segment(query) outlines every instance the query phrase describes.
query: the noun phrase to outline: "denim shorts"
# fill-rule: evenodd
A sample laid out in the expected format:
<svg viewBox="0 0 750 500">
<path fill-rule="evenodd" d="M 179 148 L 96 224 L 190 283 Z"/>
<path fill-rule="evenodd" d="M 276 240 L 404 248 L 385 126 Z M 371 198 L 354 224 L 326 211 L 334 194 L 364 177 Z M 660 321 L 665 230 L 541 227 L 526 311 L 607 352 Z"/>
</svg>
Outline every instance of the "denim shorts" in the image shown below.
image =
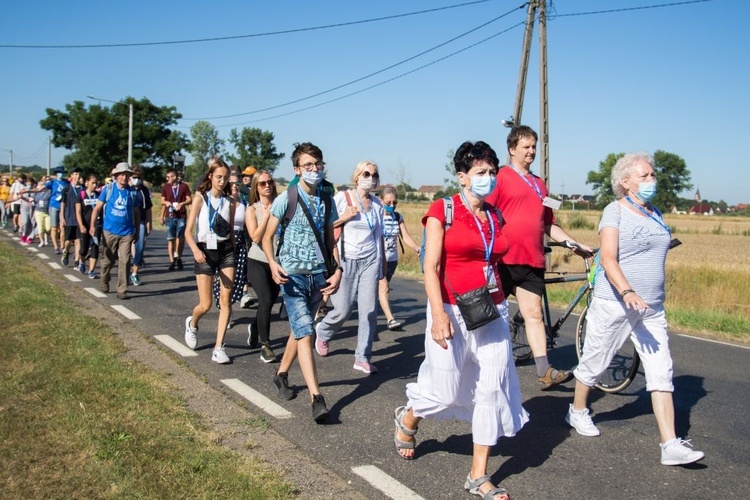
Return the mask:
<svg viewBox="0 0 750 500">
<path fill-rule="evenodd" d="M 281 290 L 285 306 L 287 310 L 290 325 L 295 339 L 298 340 L 314 333 L 313 323 L 315 314 L 322 299 L 320 289 L 326 287 L 327 283 L 323 273 L 316 274 L 297 274 L 289 275 L 287 283 L 281 285 Z"/>
<path fill-rule="evenodd" d="M 173 240 L 177 238 L 183 238 L 185 233 L 186 219 L 182 218 L 165 218 L 165 225 L 167 240 Z"/>
</svg>

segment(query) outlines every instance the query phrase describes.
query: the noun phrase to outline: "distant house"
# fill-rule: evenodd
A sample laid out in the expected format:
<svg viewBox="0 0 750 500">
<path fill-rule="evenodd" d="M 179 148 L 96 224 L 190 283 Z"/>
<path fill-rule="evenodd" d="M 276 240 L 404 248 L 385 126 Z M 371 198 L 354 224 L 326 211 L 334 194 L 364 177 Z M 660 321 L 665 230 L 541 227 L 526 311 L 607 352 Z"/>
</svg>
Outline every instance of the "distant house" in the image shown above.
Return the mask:
<svg viewBox="0 0 750 500">
<path fill-rule="evenodd" d="M 690 209 L 688 213 L 691 215 L 695 215 L 697 214 L 701 215 L 710 216 L 714 214 L 714 211 L 710 204 L 704 203 L 695 203 Z"/>
<path fill-rule="evenodd" d="M 417 197 L 428 200 L 433 200 L 435 195 L 436 194 L 445 188 L 441 185 L 423 185 L 413 193 L 415 197 Z"/>
</svg>

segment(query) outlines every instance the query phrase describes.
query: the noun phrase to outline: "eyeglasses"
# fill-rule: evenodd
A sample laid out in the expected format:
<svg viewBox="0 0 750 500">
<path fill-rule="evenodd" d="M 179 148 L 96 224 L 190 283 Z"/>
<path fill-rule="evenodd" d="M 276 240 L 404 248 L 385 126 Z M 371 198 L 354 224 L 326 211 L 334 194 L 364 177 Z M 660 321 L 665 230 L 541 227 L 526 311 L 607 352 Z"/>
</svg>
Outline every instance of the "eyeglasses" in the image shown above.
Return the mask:
<svg viewBox="0 0 750 500">
<path fill-rule="evenodd" d="M 241 183 L 238 181 L 230 181 L 230 184 L 234 186 L 237 186 Z"/>
<path fill-rule="evenodd" d="M 273 180 L 269 180 L 267 181 L 258 181 L 258 186 L 263 188 L 267 187 L 271 187 L 274 185 L 274 181 Z"/>
<path fill-rule="evenodd" d="M 380 178 L 379 173 L 376 172 L 371 174 L 371 173 L 367 171 L 363 171 L 361 175 L 366 179 L 368 179 L 371 177 L 375 179 L 379 179 Z"/>
<path fill-rule="evenodd" d="M 396 206 L 397 208 L 398 202 L 395 201 L 393 202 L 389 204 L 390 203 L 385 203 L 386 206 L 391 206 L 395 208 Z"/>
<path fill-rule="evenodd" d="M 312 163 L 307 163 L 300 165 L 298 165 L 298 167 L 303 169 L 306 171 L 310 171 L 315 167 L 319 170 L 323 170 L 325 166 L 325 162 L 319 161 L 318 162 Z"/>
</svg>

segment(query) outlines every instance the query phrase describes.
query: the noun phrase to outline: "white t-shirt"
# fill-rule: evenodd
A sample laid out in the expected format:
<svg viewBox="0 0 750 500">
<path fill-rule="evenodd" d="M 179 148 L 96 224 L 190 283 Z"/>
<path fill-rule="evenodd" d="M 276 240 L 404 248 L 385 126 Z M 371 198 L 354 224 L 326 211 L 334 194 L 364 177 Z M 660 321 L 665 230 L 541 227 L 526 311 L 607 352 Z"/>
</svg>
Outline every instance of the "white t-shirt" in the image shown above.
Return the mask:
<svg viewBox="0 0 750 500">
<path fill-rule="evenodd" d="M 343 226 L 342 237 L 339 241 L 339 252 L 342 253 L 341 239 L 344 239 L 345 250 L 344 254 L 346 259 L 360 259 L 371 255 L 380 250 L 380 241 L 383 236 L 383 226 L 384 210 L 380 200 L 373 196 L 369 197 L 371 201 L 370 211 L 366 214 L 355 189 L 349 192 L 352 205 L 357 206 L 360 212 Z M 338 192 L 334 197 L 337 211 L 340 216 L 349 206 L 344 192 Z"/>
</svg>

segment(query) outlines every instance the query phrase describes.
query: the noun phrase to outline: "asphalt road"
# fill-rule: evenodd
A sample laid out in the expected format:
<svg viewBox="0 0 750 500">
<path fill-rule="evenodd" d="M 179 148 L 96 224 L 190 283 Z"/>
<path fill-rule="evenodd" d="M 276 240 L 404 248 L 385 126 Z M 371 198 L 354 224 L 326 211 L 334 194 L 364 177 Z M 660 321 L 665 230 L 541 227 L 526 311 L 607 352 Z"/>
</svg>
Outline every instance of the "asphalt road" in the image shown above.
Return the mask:
<svg viewBox="0 0 750 500">
<path fill-rule="evenodd" d="M 746 422 L 750 417 L 749 349 L 673 334 L 671 343 L 675 367 L 674 377 L 677 435 L 688 436 L 707 456 L 702 462 L 681 468 L 659 465 L 659 438 L 642 373 L 624 393 L 609 396 L 595 391 L 592 398 L 593 417 L 603 434 L 595 439 L 580 436 L 566 426 L 563 418 L 572 399 L 573 383 L 551 392 L 538 391 L 533 365 L 518 367 L 526 407 L 532 419 L 516 437 L 502 440 L 494 449 L 489 470 L 496 482 L 502 482 L 515 498 L 747 498 L 750 494 L 750 433 Z M 402 332 L 389 332 L 381 316 L 372 359 L 381 372 L 370 376 L 352 369 L 357 324 L 351 318 L 332 342 L 329 357 L 316 357 L 322 389 L 332 413 L 326 425 L 315 425 L 310 416 L 309 398 L 297 365 L 290 371 L 290 382 L 299 389 L 298 397 L 289 402 L 278 400 L 271 378 L 277 365 L 261 363 L 258 352 L 247 347 L 247 326 L 256 311 L 234 308 L 235 327 L 227 332 L 226 346 L 232 365 L 218 365 L 210 362 L 217 316 L 214 310 L 201 321 L 197 355 L 184 357 L 184 361 L 203 375 L 209 385 L 245 402 L 245 398 L 225 381 L 237 379 L 257 401 L 258 393 L 290 413 L 277 417 L 265 414 L 272 427 L 316 460 L 350 482 L 359 491 L 371 498 L 469 498 L 463 489 L 472 451 L 469 423 L 424 421 L 419 429 L 416 459 L 408 463 L 397 455 L 393 443 L 393 409 L 405 402 L 405 384 L 414 380 L 423 357 L 425 297 L 422 283 L 395 278 L 392 283 L 392 305 L 395 315 L 406 322 Z M 198 300 L 189 251 L 184 271 L 168 272 L 164 232 L 156 231 L 148 238 L 145 267 L 141 271 L 143 286 L 129 288 L 130 301 L 119 301 L 113 292 L 98 300 L 125 307 L 142 318 L 134 320 L 147 335 L 172 337 L 178 345 L 183 343 L 184 320 Z M 572 331 L 576 318 L 570 318 L 564 328 L 557 348 L 549 353 L 552 364 L 568 369 L 576 363 Z M 288 334 L 288 323 L 274 315 L 271 344 L 280 357 Z M 69 268 L 55 271 L 81 280 L 70 286 L 98 288 L 98 280 L 93 281 Z M 49 247 L 39 250 L 19 245 L 47 263 L 60 263 Z M 260 405 L 271 411 L 276 407 L 260 401 Z M 13 236 L 5 230 L 4 239 Z"/>
</svg>

